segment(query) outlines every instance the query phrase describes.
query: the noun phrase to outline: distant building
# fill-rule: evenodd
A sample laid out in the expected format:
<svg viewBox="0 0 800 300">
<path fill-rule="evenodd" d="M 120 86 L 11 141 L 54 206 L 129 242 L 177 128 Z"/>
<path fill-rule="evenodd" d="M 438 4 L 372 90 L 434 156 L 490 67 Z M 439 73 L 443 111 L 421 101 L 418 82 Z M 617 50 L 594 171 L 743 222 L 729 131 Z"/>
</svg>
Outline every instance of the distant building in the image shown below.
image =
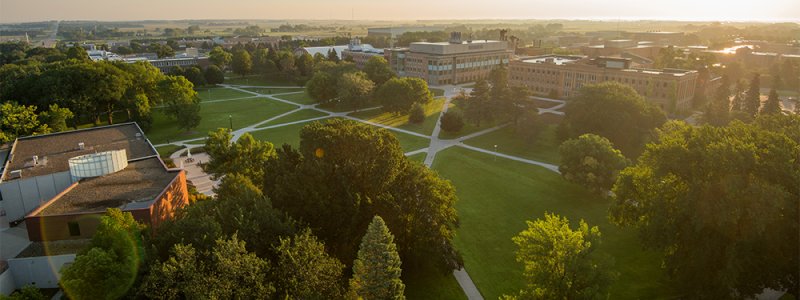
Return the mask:
<svg viewBox="0 0 800 300">
<path fill-rule="evenodd" d="M 148 62 L 158 69 L 163 73 L 169 73 L 176 67 L 186 68 L 189 67 L 196 66 L 204 68 L 211 64 L 206 56 L 192 56 L 195 55 L 199 55 L 196 51 L 192 51 L 187 48 L 187 52 L 175 57 L 167 58 L 154 58 L 151 56 L 141 56 L 127 57 L 122 60 L 128 63 L 133 63 L 143 61 Z"/>
<path fill-rule="evenodd" d="M 101 50 L 88 50 L 87 53 L 89 58 L 93 61 L 118 61 L 122 60 L 122 57 L 113 52 Z"/>
<path fill-rule="evenodd" d="M 316 54 L 320 54 L 326 57 L 331 49 L 336 52 L 338 58 L 343 60 L 343 51 L 348 49 L 349 45 L 336 45 L 334 46 L 325 46 L 309 47 L 305 47 L 297 48 L 294 52 L 295 56 L 300 56 L 306 53 L 310 54 L 311 56 L 315 56 Z"/>
<path fill-rule="evenodd" d="M 638 41 L 650 41 L 659 46 L 664 46 L 681 45 L 686 35 L 682 32 L 674 32 L 654 31 L 651 32 L 627 32 L 623 35 L 627 37 L 627 38 Z"/>
<path fill-rule="evenodd" d="M 624 39 L 615 39 L 613 40 L 606 40 L 600 45 L 594 45 L 581 47 L 581 53 L 589 57 L 612 56 L 621 56 L 625 55 L 633 57 L 641 57 L 652 61 L 657 57 L 660 51 L 664 47 L 655 45 L 650 42 L 638 42 L 634 40 Z"/>
<path fill-rule="evenodd" d="M 449 42 L 432 43 L 428 42 L 412 42 L 408 48 L 400 48 L 386 49 L 384 55 L 395 73 L 400 76 L 421 78 L 431 85 L 455 84 L 475 81 L 487 78 L 492 69 L 503 64 L 508 64 L 513 54 L 509 47 L 508 41 L 482 40 L 461 40 L 461 32 L 453 32 Z"/>
<path fill-rule="evenodd" d="M 554 92 L 558 98 L 568 98 L 574 96 L 584 84 L 593 84 L 607 81 L 614 81 L 629 85 L 648 100 L 671 112 L 677 110 L 689 110 L 694 95 L 696 82 L 698 75 L 696 71 L 669 69 L 656 70 L 652 69 L 633 68 L 631 59 L 625 58 L 601 57 L 591 59 L 584 56 L 569 56 L 547 55 L 520 59 L 511 62 L 509 70 L 509 81 L 511 85 L 528 87 L 535 94 L 546 96 Z"/>
<path fill-rule="evenodd" d="M 400 35 L 407 32 L 426 32 L 443 31 L 445 27 L 435 26 L 401 26 L 397 27 L 368 28 L 368 36 L 373 37 L 378 37 L 395 38 Z"/>
<path fill-rule="evenodd" d="M 374 56 L 384 56 L 384 49 L 378 49 L 373 47 L 369 44 L 361 44 L 360 38 L 353 38 L 347 48 L 347 49 L 342 50 L 342 55 L 341 59 L 345 59 L 349 57 L 352 59 L 358 69 L 363 69 L 364 66 L 369 59 Z"/>
</svg>

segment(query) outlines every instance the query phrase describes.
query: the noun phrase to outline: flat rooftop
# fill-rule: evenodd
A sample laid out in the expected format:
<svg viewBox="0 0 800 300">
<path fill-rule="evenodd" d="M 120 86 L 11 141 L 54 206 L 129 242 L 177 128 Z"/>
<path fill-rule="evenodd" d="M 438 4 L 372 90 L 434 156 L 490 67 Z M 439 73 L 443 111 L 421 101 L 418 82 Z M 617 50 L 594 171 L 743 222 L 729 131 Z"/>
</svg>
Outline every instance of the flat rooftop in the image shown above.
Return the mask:
<svg viewBox="0 0 800 300">
<path fill-rule="evenodd" d="M 125 149 L 128 160 L 132 160 L 158 155 L 135 123 L 122 124 L 49 134 L 18 138 L 12 147 L 10 159 L 8 166 L 3 172 L 2 177 L 4 181 L 22 178 L 29 178 L 42 175 L 64 172 L 69 170 L 68 160 L 76 156 L 107 151 Z M 20 178 L 9 178 L 9 173 L 16 170 L 22 170 Z M 38 156 L 39 163 L 34 166 L 33 161 L 33 155 Z M 79 150 L 78 143 L 84 143 L 84 150 Z"/>
<path fill-rule="evenodd" d="M 525 59 L 522 60 L 522 62 L 527 63 L 542 63 L 540 64 L 546 63 L 558 65 L 562 65 L 575 62 L 583 59 L 586 57 L 576 56 L 565 56 L 550 55 L 546 56 L 542 56 Z"/>
<path fill-rule="evenodd" d="M 129 163 L 126 168 L 118 172 L 98 177 L 82 179 L 70 190 L 52 200 L 36 214 L 42 216 L 94 212 L 102 212 L 109 208 L 131 209 L 148 207 L 169 185 L 178 176 L 181 171 L 168 171 L 157 156 Z"/>
</svg>

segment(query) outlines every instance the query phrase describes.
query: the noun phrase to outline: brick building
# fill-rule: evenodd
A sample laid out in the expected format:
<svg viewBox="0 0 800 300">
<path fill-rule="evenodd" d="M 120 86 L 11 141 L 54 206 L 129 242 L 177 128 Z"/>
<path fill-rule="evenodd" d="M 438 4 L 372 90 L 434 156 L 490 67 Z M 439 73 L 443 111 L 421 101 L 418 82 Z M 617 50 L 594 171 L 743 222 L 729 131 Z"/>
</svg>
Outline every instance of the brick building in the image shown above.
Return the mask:
<svg viewBox="0 0 800 300">
<path fill-rule="evenodd" d="M 440 85 L 473 82 L 488 77 L 491 70 L 502 64 L 508 64 L 513 54 L 513 50 L 509 49 L 509 41 L 481 40 L 462 40 L 460 32 L 452 32 L 450 41 L 437 43 L 421 42 L 411 43 L 408 48 L 394 48 L 385 50 L 384 56 L 398 76 L 421 78 L 431 85 Z"/>
<path fill-rule="evenodd" d="M 132 214 L 136 220 L 154 227 L 164 220 L 171 217 L 175 209 L 188 204 L 188 193 L 185 172 L 180 169 L 168 169 L 135 122 L 116 125 L 20 138 L 13 143 L 0 177 L 0 207 L 5 213 L 2 226 L 12 225 L 24 220 L 29 240 L 34 242 L 90 238 L 107 208 L 118 208 Z"/>
<path fill-rule="evenodd" d="M 528 87 L 531 91 L 539 95 L 547 96 L 553 93 L 560 98 L 568 98 L 574 96 L 584 84 L 591 84 L 609 81 L 616 81 L 631 86 L 640 94 L 650 101 L 658 105 L 668 112 L 673 112 L 677 110 L 688 110 L 691 105 L 691 100 L 694 96 L 695 86 L 698 74 L 694 71 L 671 69 L 663 69 L 659 70 L 638 68 L 632 67 L 631 59 L 623 58 L 601 57 L 592 59 L 582 56 L 570 56 L 546 55 L 511 61 L 509 69 L 509 81 L 511 85 Z"/>
</svg>

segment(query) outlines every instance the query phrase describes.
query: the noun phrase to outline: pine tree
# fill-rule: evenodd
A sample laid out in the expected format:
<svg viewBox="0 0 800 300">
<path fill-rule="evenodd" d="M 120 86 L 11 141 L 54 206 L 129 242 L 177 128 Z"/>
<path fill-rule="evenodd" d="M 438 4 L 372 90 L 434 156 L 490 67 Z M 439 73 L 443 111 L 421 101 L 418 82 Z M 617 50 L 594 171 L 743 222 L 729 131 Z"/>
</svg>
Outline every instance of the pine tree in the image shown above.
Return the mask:
<svg viewBox="0 0 800 300">
<path fill-rule="evenodd" d="M 759 113 L 763 115 L 779 114 L 782 112 L 779 96 L 776 89 L 772 89 L 767 100 Z"/>
<path fill-rule="evenodd" d="M 715 126 L 723 126 L 727 124 L 730 118 L 730 113 L 731 107 L 729 86 L 727 77 L 723 77 L 722 83 L 716 92 L 713 99 L 707 106 L 704 116 L 705 122 Z"/>
<path fill-rule="evenodd" d="M 745 106 L 744 111 L 751 116 L 755 116 L 758 112 L 760 108 L 761 104 L 760 97 L 760 74 L 756 73 L 750 82 L 750 84 L 745 100 Z"/>
<path fill-rule="evenodd" d="M 362 240 L 358 253 L 358 257 L 354 262 L 353 270 L 354 274 L 350 282 L 350 292 L 356 296 L 366 300 L 381 299 L 405 299 L 404 292 L 405 287 L 400 278 L 401 274 L 401 261 L 392 235 L 381 217 L 375 216 L 369 226 Z"/>
</svg>

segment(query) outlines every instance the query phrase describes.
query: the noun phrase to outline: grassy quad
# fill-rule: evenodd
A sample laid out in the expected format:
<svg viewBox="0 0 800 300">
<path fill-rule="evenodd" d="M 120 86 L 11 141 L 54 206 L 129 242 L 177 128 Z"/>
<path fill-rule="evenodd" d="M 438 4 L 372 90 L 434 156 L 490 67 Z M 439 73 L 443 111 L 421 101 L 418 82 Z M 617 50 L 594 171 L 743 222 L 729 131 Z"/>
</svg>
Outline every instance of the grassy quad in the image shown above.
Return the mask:
<svg viewBox="0 0 800 300">
<path fill-rule="evenodd" d="M 260 86 L 298 86 L 297 82 L 289 79 L 274 77 L 269 78 L 263 75 L 249 75 L 243 77 L 239 75 L 231 73 L 227 73 L 223 84 L 237 85 Z"/>
<path fill-rule="evenodd" d="M 567 216 L 575 227 L 579 219 L 584 219 L 591 225 L 600 227 L 603 237 L 600 249 L 616 259 L 616 270 L 622 274 L 611 290 L 610 299 L 657 299 L 670 294 L 666 286 L 666 275 L 660 268 L 660 260 L 657 254 L 642 250 L 634 232 L 618 228 L 607 221 L 608 200 L 600 199 L 586 193 L 583 188 L 566 182 L 557 174 L 542 168 L 456 147 L 438 153 L 433 167 L 443 176 L 453 182 L 460 200 L 456 205 L 461 223 L 455 242 L 465 259 L 466 268 L 472 279 L 486 299 L 497 299 L 500 295 L 515 293 L 523 286 L 521 265 L 515 261 L 516 247 L 510 239 L 527 227 L 525 221 L 543 217 L 545 211 Z"/>
<path fill-rule="evenodd" d="M 424 106 L 426 118 L 421 124 L 413 124 L 408 122 L 409 114 L 397 114 L 385 112 L 379 109 L 351 113 L 350 116 L 364 120 L 385 125 L 407 130 L 426 135 L 431 135 L 438 119 L 444 102 L 444 98 L 437 98 Z"/>
<path fill-rule="evenodd" d="M 309 109 L 303 109 L 288 115 L 279 118 L 263 124 L 256 128 L 262 128 L 276 125 L 280 124 L 287 123 L 315 118 L 322 117 L 328 115 L 317 110 Z"/>
<path fill-rule="evenodd" d="M 208 132 L 221 127 L 226 128 L 230 126 L 229 116 L 231 116 L 234 130 L 248 126 L 291 110 L 296 106 L 268 99 L 258 98 L 248 99 L 201 104 L 201 121 L 198 127 L 188 132 L 178 129 L 177 121 L 166 115 L 162 109 L 153 110 L 153 123 L 152 128 L 147 134 L 148 138 L 155 144 L 207 136 Z"/>
<path fill-rule="evenodd" d="M 202 88 L 195 89 L 199 98 L 201 102 L 217 100 L 235 99 L 239 98 L 252 97 L 255 95 L 228 88 L 222 87 L 206 87 Z"/>
<path fill-rule="evenodd" d="M 289 101 L 299 104 L 306 105 L 310 105 L 318 103 L 308 95 L 307 91 L 303 93 L 290 94 L 286 94 L 277 96 L 275 97 L 278 98 Z"/>
<path fill-rule="evenodd" d="M 501 153 L 554 164 L 560 164 L 560 156 L 558 150 L 560 144 L 556 136 L 556 129 L 557 125 L 546 125 L 542 130 L 535 141 L 527 142 L 519 138 L 514 132 L 513 128 L 508 127 L 476 137 L 464 141 L 465 144 L 493 151 L 495 150 L 494 145 L 498 146 L 496 150 Z"/>
<path fill-rule="evenodd" d="M 296 88 L 272 88 L 265 87 L 261 88 L 244 88 L 244 90 L 257 93 L 263 95 L 271 95 L 289 93 L 293 93 L 300 92 L 304 91 L 304 89 L 300 87 Z"/>
</svg>

